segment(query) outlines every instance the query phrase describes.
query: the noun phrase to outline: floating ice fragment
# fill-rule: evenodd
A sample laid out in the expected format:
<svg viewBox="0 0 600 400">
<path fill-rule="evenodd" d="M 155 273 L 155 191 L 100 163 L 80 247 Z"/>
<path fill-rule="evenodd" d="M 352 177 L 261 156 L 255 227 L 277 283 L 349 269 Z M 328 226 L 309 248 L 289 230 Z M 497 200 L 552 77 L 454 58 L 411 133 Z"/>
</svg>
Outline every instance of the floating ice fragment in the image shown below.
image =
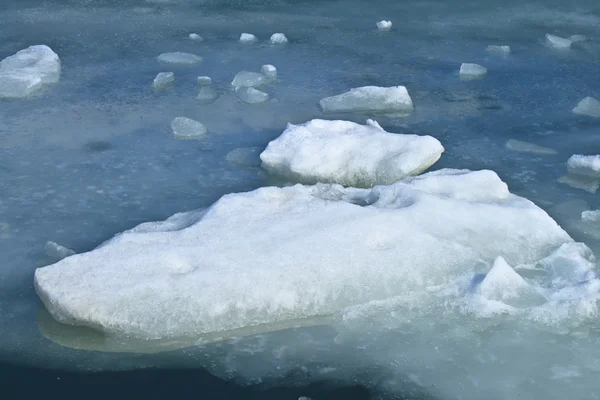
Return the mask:
<svg viewBox="0 0 600 400">
<path fill-rule="evenodd" d="M 487 68 L 484 67 L 478 64 L 470 63 L 462 63 L 460 69 L 459 74 L 462 79 L 474 79 L 484 77 L 487 73 Z"/>
<path fill-rule="evenodd" d="M 206 127 L 201 123 L 197 121 L 184 117 L 177 117 L 172 121 L 171 126 L 174 136 L 179 139 L 197 139 L 206 136 L 208 132 Z"/>
<path fill-rule="evenodd" d="M 60 79 L 61 65 L 58 55 L 51 50 L 48 46 L 42 45 L 36 45 L 20 51 L 13 55 L 6 58 L 0 62 L 0 98 L 17 99 L 26 97 L 41 91 L 45 86 L 57 83 Z"/>
<path fill-rule="evenodd" d="M 412 99 L 404 86 L 387 87 L 367 86 L 352 89 L 342 94 L 322 99 L 319 104 L 324 113 L 367 112 L 392 113 L 410 113 L 413 109 Z"/>
<path fill-rule="evenodd" d="M 198 42 L 202 42 L 203 40 L 203 38 L 199 35 L 195 33 L 191 33 L 190 35 L 189 33 L 189 39 Z"/>
<path fill-rule="evenodd" d="M 383 20 L 376 23 L 378 29 L 386 31 L 391 29 L 392 27 L 392 22 L 390 21 Z"/>
<path fill-rule="evenodd" d="M 570 174 L 575 175 L 584 176 L 592 178 L 600 179 L 600 155 L 573 155 L 568 159 L 567 163 L 567 167 Z"/>
<path fill-rule="evenodd" d="M 49 240 L 45 245 L 45 251 L 46 255 L 55 261 L 59 261 L 65 258 L 76 254 L 74 251 L 56 243 Z"/>
<path fill-rule="evenodd" d="M 600 101 L 592 97 L 587 96 L 579 102 L 575 108 L 573 108 L 572 112 L 577 115 L 583 115 L 592 117 L 596 118 L 600 118 Z"/>
<path fill-rule="evenodd" d="M 158 73 L 153 82 L 153 87 L 157 89 L 163 89 L 173 85 L 174 81 L 175 81 L 175 77 L 173 72 L 161 72 L 159 73 Z"/>
<path fill-rule="evenodd" d="M 265 168 L 280 175 L 306 183 L 324 182 L 341 184 L 347 186 L 358 186 L 369 187 L 380 184 L 389 184 L 411 175 L 416 175 L 426 170 L 439 159 L 444 149 L 438 140 L 430 136 L 423 136 L 389 133 L 378 127 L 361 125 L 347 121 L 313 120 L 301 125 L 289 124 L 283 133 L 276 139 L 270 142 L 260 157 Z"/>
<path fill-rule="evenodd" d="M 275 33 L 271 36 L 270 40 L 272 44 L 284 44 L 288 43 L 288 40 L 286 36 L 282 33 Z"/>
<path fill-rule="evenodd" d="M 251 104 L 255 104 L 264 102 L 269 99 L 269 95 L 266 93 L 251 87 L 235 87 L 235 93 L 239 99 L 247 103 Z"/>
<path fill-rule="evenodd" d="M 200 88 L 199 92 L 196 98 L 199 101 L 205 104 L 209 104 L 215 101 L 219 96 L 219 94 L 209 85 Z"/>
<path fill-rule="evenodd" d="M 256 36 L 252 34 L 246 33 L 242 33 L 239 39 L 239 41 L 240 43 L 249 44 L 257 42 L 258 40 Z"/>
<path fill-rule="evenodd" d="M 167 63 L 176 64 L 191 65 L 199 63 L 203 61 L 202 57 L 198 56 L 194 54 L 181 52 L 172 52 L 168 53 L 159 54 L 158 59 L 159 61 Z"/>
<path fill-rule="evenodd" d="M 486 50 L 491 53 L 502 54 L 507 54 L 511 53 L 511 47 L 507 45 L 489 45 Z"/>
<path fill-rule="evenodd" d="M 237 87 L 257 87 L 262 85 L 268 82 L 267 78 L 264 74 L 255 72 L 242 71 L 237 73 L 234 79 L 231 83 L 232 86 Z"/>
<path fill-rule="evenodd" d="M 581 217 L 583 220 L 590 221 L 600 221 L 600 210 L 587 210 L 582 212 Z"/>
<path fill-rule="evenodd" d="M 587 41 L 588 39 L 586 36 L 582 35 L 572 35 L 570 38 L 570 40 L 574 43 Z"/>
<path fill-rule="evenodd" d="M 554 155 L 559 153 L 556 150 L 546 147 L 527 142 L 514 139 L 509 139 L 505 145 L 508 149 L 519 152 L 539 154 L 540 155 Z"/>
<path fill-rule="evenodd" d="M 225 157 L 226 161 L 232 164 L 244 166 L 257 167 L 261 165 L 260 154 L 263 149 L 256 147 L 251 148 L 238 148 L 231 151 Z"/>
<path fill-rule="evenodd" d="M 276 79 L 277 77 L 277 70 L 275 66 L 268 64 L 262 66 L 261 71 L 262 74 L 271 79 Z"/>
<path fill-rule="evenodd" d="M 207 86 L 212 84 L 212 80 L 211 77 L 207 76 L 200 76 L 197 78 L 197 82 L 198 86 Z"/>
<path fill-rule="evenodd" d="M 572 40 L 549 34 L 546 34 L 545 39 L 546 37 L 546 44 L 550 47 L 557 49 L 568 49 L 570 48 L 572 44 Z"/>
<path fill-rule="evenodd" d="M 590 177 L 575 175 L 568 175 L 558 178 L 557 182 L 565 184 L 573 188 L 583 190 L 593 194 L 597 192 L 600 187 L 600 179 L 595 179 Z"/>
</svg>

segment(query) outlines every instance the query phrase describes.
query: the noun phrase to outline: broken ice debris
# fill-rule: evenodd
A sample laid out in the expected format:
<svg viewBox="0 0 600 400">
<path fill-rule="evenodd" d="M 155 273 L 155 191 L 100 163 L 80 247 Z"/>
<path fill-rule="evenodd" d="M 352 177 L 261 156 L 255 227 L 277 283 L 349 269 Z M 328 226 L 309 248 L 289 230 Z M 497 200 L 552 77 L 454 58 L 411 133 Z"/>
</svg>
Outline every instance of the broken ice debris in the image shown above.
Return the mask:
<svg viewBox="0 0 600 400">
<path fill-rule="evenodd" d="M 212 80 L 211 77 L 207 76 L 200 76 L 197 78 L 197 82 L 198 86 L 205 86 L 210 85 L 212 84 Z"/>
<path fill-rule="evenodd" d="M 194 54 L 181 52 L 172 52 L 168 53 L 163 53 L 158 56 L 158 60 L 162 62 L 174 64 L 191 65 L 199 63 L 203 61 L 202 57 Z"/>
<path fill-rule="evenodd" d="M 581 100 L 577 105 L 572 111 L 575 114 L 588 116 L 596 118 L 600 118 L 600 101 L 592 97 L 588 96 Z"/>
<path fill-rule="evenodd" d="M 502 54 L 508 54 L 512 51 L 511 50 L 510 46 L 506 45 L 489 45 L 486 50 L 491 53 Z"/>
<path fill-rule="evenodd" d="M 273 79 L 277 78 L 277 70 L 275 66 L 268 64 L 267 65 L 263 65 L 261 69 L 261 73 L 267 77 Z"/>
<path fill-rule="evenodd" d="M 269 95 L 266 93 L 251 87 L 235 87 L 235 93 L 239 99 L 247 103 L 251 104 L 255 104 L 264 102 L 269 99 Z"/>
<path fill-rule="evenodd" d="M 219 95 L 218 94 L 210 85 L 206 85 L 201 87 L 197 96 L 196 99 L 202 103 L 207 104 L 209 104 L 213 102 L 217 99 Z"/>
<path fill-rule="evenodd" d="M 58 55 L 51 50 L 48 46 L 42 45 L 36 45 L 20 51 L 13 55 L 6 58 L 0 62 L 0 98 L 17 99 L 26 97 L 41 91 L 44 87 L 58 82 L 60 78 L 61 68 L 61 64 Z"/>
<path fill-rule="evenodd" d="M 597 179 L 600 179 L 600 155 L 574 155 L 569 158 L 567 163 L 567 167 L 570 174 L 575 175 L 584 176 Z"/>
<path fill-rule="evenodd" d="M 175 77 L 173 72 L 161 72 L 159 73 L 158 73 L 153 82 L 153 87 L 157 89 L 163 89 L 173 85 L 174 81 L 175 81 Z"/>
<path fill-rule="evenodd" d="M 413 105 L 412 100 L 407 90 L 404 86 L 387 87 L 367 86 L 354 88 L 347 92 L 322 99 L 319 104 L 324 113 L 366 112 L 395 113 L 410 113 L 413 109 Z"/>
<path fill-rule="evenodd" d="M 513 139 L 509 139 L 505 145 L 508 149 L 519 152 L 539 154 L 540 155 L 553 155 L 557 154 L 557 151 L 551 148 L 541 146 L 531 143 L 523 141 Z"/>
<path fill-rule="evenodd" d="M 45 245 L 45 254 L 49 257 L 54 261 L 59 261 L 63 259 L 72 255 L 76 254 L 74 251 L 49 240 Z"/>
<path fill-rule="evenodd" d="M 238 148 L 231 151 L 225 157 L 226 161 L 232 164 L 236 165 L 254 167 L 258 167 L 262 164 L 259 156 L 263 148 L 254 147 L 252 148 Z"/>
<path fill-rule="evenodd" d="M 242 33 L 239 39 L 240 44 L 241 43 L 248 44 L 257 42 L 258 40 L 256 36 L 252 34 L 246 33 Z"/>
<path fill-rule="evenodd" d="M 545 35 L 546 40 L 546 44 L 550 47 L 557 49 L 568 49 L 571 47 L 572 41 L 571 39 L 564 38 L 557 36 L 549 34 Z"/>
<path fill-rule="evenodd" d="M 271 36 L 270 40 L 272 44 L 284 44 L 288 43 L 288 40 L 284 33 L 275 33 Z"/>
<path fill-rule="evenodd" d="M 197 139 L 205 136 L 208 132 L 207 128 L 201 123 L 197 121 L 184 117 L 177 117 L 172 121 L 171 126 L 173 133 L 176 138 L 183 139 Z"/>
<path fill-rule="evenodd" d="M 586 36 L 582 35 L 572 35 L 570 38 L 570 40 L 574 43 L 587 41 L 588 39 Z"/>
<path fill-rule="evenodd" d="M 189 33 L 189 39 L 194 41 L 201 42 L 203 41 L 203 38 L 199 35 L 195 33 L 191 33 L 190 35 Z"/>
<path fill-rule="evenodd" d="M 582 212 L 581 217 L 583 220 L 590 221 L 600 221 L 600 210 L 588 210 Z"/>
<path fill-rule="evenodd" d="M 386 31 L 391 29 L 392 27 L 392 22 L 390 21 L 383 20 L 376 23 L 378 29 L 381 30 Z"/>
<path fill-rule="evenodd" d="M 242 71 L 237 73 L 234 79 L 231 83 L 232 86 L 237 87 L 257 87 L 267 83 L 267 78 L 264 74 L 255 72 Z"/>
<path fill-rule="evenodd" d="M 484 67 L 478 64 L 472 63 L 463 63 L 460 68 L 459 74 L 462 79 L 470 79 L 481 78 L 487 74 L 487 68 Z"/>
</svg>

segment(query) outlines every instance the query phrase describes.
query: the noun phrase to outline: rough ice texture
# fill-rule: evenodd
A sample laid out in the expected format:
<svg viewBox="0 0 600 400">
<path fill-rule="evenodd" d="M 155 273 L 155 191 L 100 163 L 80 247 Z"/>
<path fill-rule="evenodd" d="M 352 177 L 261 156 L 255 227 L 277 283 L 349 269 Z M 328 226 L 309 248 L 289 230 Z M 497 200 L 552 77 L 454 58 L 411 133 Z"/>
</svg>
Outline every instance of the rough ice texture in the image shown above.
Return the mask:
<svg viewBox="0 0 600 400">
<path fill-rule="evenodd" d="M 600 101 L 592 97 L 586 97 L 581 100 L 578 104 L 572 111 L 574 114 L 588 116 L 596 118 L 600 118 Z"/>
<path fill-rule="evenodd" d="M 165 88 L 170 86 L 174 83 L 175 79 L 175 77 L 173 72 L 161 72 L 159 73 L 158 73 L 153 82 L 153 86 L 158 89 Z"/>
<path fill-rule="evenodd" d="M 491 53 L 504 54 L 509 54 L 511 51 L 511 47 L 507 45 L 489 45 L 486 50 Z"/>
<path fill-rule="evenodd" d="M 387 87 L 367 86 L 352 89 L 342 94 L 322 99 L 319 104 L 324 113 L 364 112 L 393 113 L 410 113 L 413 109 L 413 102 L 407 90 L 404 86 Z"/>
<path fill-rule="evenodd" d="M 242 71 L 237 73 L 232 82 L 231 81 L 231 85 L 235 87 L 257 87 L 266 84 L 268 81 L 267 77 L 264 74 L 255 72 Z"/>
<path fill-rule="evenodd" d="M 600 221 L 600 210 L 587 210 L 582 212 L 581 218 L 584 220 L 589 221 Z"/>
<path fill-rule="evenodd" d="M 492 171 L 440 170 L 390 185 L 367 189 L 344 188 L 338 185 L 325 185 L 262 188 L 251 192 L 226 195 L 202 213 L 179 214 L 176 221 L 145 224 L 142 228 L 122 233 L 93 251 L 69 257 L 53 265 L 35 270 L 35 289 L 51 314 L 60 322 L 91 327 L 106 333 L 150 339 L 189 336 L 334 313 L 347 307 L 399 296 L 406 298 L 473 276 L 477 265 L 491 265 L 500 255 L 511 265 L 534 264 L 561 246 L 574 244 L 573 240 L 542 210 L 533 203 L 510 193 L 505 183 Z M 551 274 L 557 270 L 550 260 L 538 267 Z"/>
<path fill-rule="evenodd" d="M 254 43 L 258 41 L 257 37 L 255 35 L 247 33 L 243 33 L 240 35 L 239 42 L 247 44 Z"/>
<path fill-rule="evenodd" d="M 211 77 L 207 76 L 200 76 L 197 78 L 197 82 L 198 86 L 205 86 L 210 85 L 212 84 L 212 80 Z"/>
<path fill-rule="evenodd" d="M 376 23 L 378 29 L 381 30 L 390 30 L 392 27 L 392 22 L 390 21 L 383 20 Z"/>
<path fill-rule="evenodd" d="M 487 68 L 484 67 L 478 64 L 470 63 L 463 63 L 460 68 L 459 75 L 460 73 L 461 78 L 479 78 L 485 76 L 487 73 Z"/>
<path fill-rule="evenodd" d="M 584 176 L 592 178 L 600 179 L 600 155 L 573 155 L 568 159 L 567 163 L 567 167 L 570 174 Z"/>
<path fill-rule="evenodd" d="M 270 96 L 266 93 L 251 87 L 238 87 L 235 89 L 235 93 L 239 99 L 247 103 L 252 104 L 262 103 L 268 101 Z"/>
<path fill-rule="evenodd" d="M 546 44 L 550 47 L 557 49 L 568 49 L 570 48 L 572 44 L 572 40 L 549 34 L 546 34 L 545 39 L 546 37 Z"/>
<path fill-rule="evenodd" d="M 514 139 L 509 139 L 505 145 L 508 149 L 519 152 L 530 153 L 542 155 L 556 155 L 557 151 L 551 148 L 546 147 L 527 142 Z"/>
<path fill-rule="evenodd" d="M 168 53 L 163 53 L 158 56 L 158 60 L 162 62 L 174 64 L 191 65 L 199 63 L 203 61 L 202 57 L 194 54 L 182 52 L 172 52 Z"/>
<path fill-rule="evenodd" d="M 362 125 L 347 121 L 314 120 L 301 125 L 289 125 L 280 137 L 270 142 L 260 157 L 265 168 L 276 173 L 301 182 L 310 183 L 323 182 L 354 186 L 369 187 L 379 184 L 389 184 L 411 175 L 419 174 L 435 163 L 440 157 L 444 149 L 438 140 L 430 136 L 423 136 L 389 133 L 378 127 Z"/>
<path fill-rule="evenodd" d="M 277 70 L 275 66 L 268 64 L 261 66 L 261 73 L 267 77 L 272 79 L 277 78 Z"/>
<path fill-rule="evenodd" d="M 284 44 L 288 43 L 288 40 L 284 33 L 275 33 L 271 36 L 270 40 L 272 44 Z"/>
<path fill-rule="evenodd" d="M 72 250 L 49 240 L 45 245 L 45 251 L 46 255 L 55 261 L 58 261 L 75 254 L 77 254 Z"/>
<path fill-rule="evenodd" d="M 191 33 L 190 35 L 189 33 L 189 39 L 194 41 L 201 42 L 203 41 L 203 38 L 199 35 L 195 33 Z"/>
<path fill-rule="evenodd" d="M 61 68 L 61 64 L 58 55 L 47 46 L 43 45 L 36 45 L 20 51 L 0 61 L 0 98 L 16 99 L 26 97 L 38 92 L 46 86 L 58 82 L 60 78 Z"/>
<path fill-rule="evenodd" d="M 197 121 L 184 117 L 177 117 L 172 121 L 171 126 L 173 133 L 176 138 L 183 139 L 196 139 L 204 137 L 208 132 L 206 127 L 201 123 Z"/>
</svg>

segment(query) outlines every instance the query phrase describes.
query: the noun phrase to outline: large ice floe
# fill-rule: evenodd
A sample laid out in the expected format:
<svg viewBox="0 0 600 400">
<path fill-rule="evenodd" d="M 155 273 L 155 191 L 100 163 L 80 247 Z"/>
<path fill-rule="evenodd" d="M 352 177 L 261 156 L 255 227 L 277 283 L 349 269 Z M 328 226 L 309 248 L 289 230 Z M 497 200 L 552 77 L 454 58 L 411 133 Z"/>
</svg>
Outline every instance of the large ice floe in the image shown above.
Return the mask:
<svg viewBox="0 0 600 400">
<path fill-rule="evenodd" d="M 20 51 L 0 61 L 0 98 L 15 99 L 23 98 L 39 92 L 46 86 L 57 83 L 60 79 L 61 65 L 58 55 L 47 46 L 43 45 L 36 45 Z"/>
<path fill-rule="evenodd" d="M 405 86 L 386 87 L 368 86 L 354 88 L 347 92 L 322 99 L 319 104 L 324 113 L 330 113 L 369 112 L 382 113 L 410 114 L 413 109 L 413 102 Z"/>
<path fill-rule="evenodd" d="M 276 173 L 304 183 L 338 183 L 343 185 L 368 187 L 380 184 L 389 184 L 411 175 L 416 175 L 426 170 L 439 159 L 444 149 L 438 140 L 430 136 L 424 136 L 390 133 L 376 126 L 370 125 L 361 125 L 347 121 L 314 120 L 301 125 L 289 124 L 280 137 L 270 142 L 260 157 L 265 168 Z"/>
</svg>

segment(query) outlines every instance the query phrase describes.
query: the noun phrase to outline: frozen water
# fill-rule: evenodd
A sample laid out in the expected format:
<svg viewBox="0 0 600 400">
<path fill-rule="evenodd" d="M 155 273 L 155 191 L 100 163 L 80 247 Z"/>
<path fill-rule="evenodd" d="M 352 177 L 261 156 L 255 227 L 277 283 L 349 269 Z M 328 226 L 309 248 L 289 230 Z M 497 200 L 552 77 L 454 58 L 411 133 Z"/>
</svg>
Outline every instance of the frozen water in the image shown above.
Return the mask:
<svg viewBox="0 0 600 400">
<path fill-rule="evenodd" d="M 161 89 L 166 88 L 173 85 L 174 81 L 175 81 L 175 77 L 173 72 L 162 72 L 158 73 L 153 82 L 153 86 L 158 89 Z"/>
<path fill-rule="evenodd" d="M 390 30 L 392 27 L 392 22 L 390 21 L 383 20 L 376 23 L 378 29 L 381 30 Z"/>
<path fill-rule="evenodd" d="M 45 245 L 44 249 L 47 256 L 51 258 L 54 262 L 59 261 L 76 253 L 74 251 L 56 243 L 49 240 Z"/>
<path fill-rule="evenodd" d="M 511 47 L 507 45 L 490 45 L 488 46 L 487 46 L 486 50 L 491 53 L 503 54 L 507 54 L 511 53 Z"/>
<path fill-rule="evenodd" d="M 242 43 L 249 44 L 257 42 L 258 40 L 256 36 L 252 34 L 246 33 L 242 33 L 240 36 L 239 41 Z"/>
<path fill-rule="evenodd" d="M 289 125 L 280 137 L 270 142 L 265 151 L 260 155 L 264 167 L 274 172 L 302 182 L 314 183 L 319 182 L 337 183 L 347 186 L 358 186 L 369 187 L 380 184 L 389 184 L 411 175 L 416 175 L 426 170 L 439 159 L 444 149 L 438 140 L 430 136 L 406 135 L 386 132 L 379 127 L 361 125 L 347 121 L 336 121 L 314 120 L 301 125 Z"/>
<path fill-rule="evenodd" d="M 197 82 L 198 86 L 207 86 L 212 84 L 212 80 L 211 77 L 207 76 L 200 76 L 197 78 Z"/>
<path fill-rule="evenodd" d="M 546 41 L 547 45 L 553 48 L 558 49 L 568 49 L 572 46 L 572 41 L 573 40 L 549 34 L 546 34 Z"/>
<path fill-rule="evenodd" d="M 565 175 L 567 176 L 562 176 L 556 181 L 567 185 L 573 188 L 583 190 L 593 194 L 597 192 L 600 187 L 600 179 L 597 179 L 585 176 L 577 175 Z"/>
<path fill-rule="evenodd" d="M 600 179 L 600 155 L 572 155 L 568 160 L 567 164 L 568 170 L 570 174 L 584 176 L 593 178 Z"/>
<path fill-rule="evenodd" d="M 182 52 L 172 52 L 168 53 L 163 53 L 158 56 L 158 60 L 161 62 L 173 64 L 191 65 L 199 63 L 203 61 L 203 58 L 194 54 Z"/>
<path fill-rule="evenodd" d="M 204 41 L 203 40 L 203 38 L 199 35 L 195 33 L 191 33 L 190 35 L 189 33 L 189 39 L 193 41 L 200 42 Z"/>
<path fill-rule="evenodd" d="M 235 93 L 239 99 L 247 103 L 252 104 L 262 103 L 269 100 L 269 95 L 266 93 L 251 87 L 235 87 Z"/>
<path fill-rule="evenodd" d="M 460 77 L 466 79 L 481 78 L 487 74 L 487 68 L 484 67 L 478 64 L 470 63 L 462 63 L 459 71 Z"/>
<path fill-rule="evenodd" d="M 570 38 L 570 40 L 574 43 L 580 42 L 584 42 L 588 40 L 588 39 L 586 36 L 582 35 L 572 35 Z"/>
<path fill-rule="evenodd" d="M 274 33 L 270 38 L 271 43 L 274 44 L 284 44 L 288 43 L 288 40 L 284 33 Z"/>
<path fill-rule="evenodd" d="M 3 98 L 15 99 L 27 97 L 37 92 L 45 86 L 59 82 L 61 70 L 61 64 L 58 55 L 51 50 L 48 46 L 42 45 L 35 45 L 19 51 L 15 54 L 6 58 L 0 62 L 0 99 Z"/>
<path fill-rule="evenodd" d="M 172 121 L 171 126 L 174 136 L 179 139 L 197 139 L 202 138 L 206 136 L 208 132 L 207 128 L 201 123 L 192 119 L 184 117 L 177 117 Z"/>
<path fill-rule="evenodd" d="M 596 118 L 600 118 L 600 101 L 592 97 L 586 97 L 582 99 L 572 111 L 575 114 L 588 116 Z"/>
<path fill-rule="evenodd" d="M 271 79 L 276 79 L 277 77 L 277 70 L 275 66 L 268 64 L 261 66 L 261 73 L 267 77 Z"/>
<path fill-rule="evenodd" d="M 526 153 L 530 153 L 542 155 L 555 155 L 559 153 L 556 150 L 546 147 L 527 142 L 514 139 L 509 139 L 506 144 L 507 148 L 514 151 Z"/>
<path fill-rule="evenodd" d="M 583 219 L 589 221 L 600 221 L 600 210 L 587 210 L 581 213 L 582 220 Z"/>
<path fill-rule="evenodd" d="M 251 148 L 238 148 L 231 151 L 226 155 L 226 160 L 230 163 L 236 165 L 252 167 L 259 167 L 261 164 L 260 153 L 264 150 L 261 148 L 253 147 Z"/>
<path fill-rule="evenodd" d="M 271 187 L 225 196 L 200 215 L 192 214 L 181 229 L 165 229 L 163 223 L 123 233 L 91 252 L 72 256 L 35 272 L 36 291 L 52 315 L 60 322 L 88 326 L 106 333 L 148 339 L 177 338 L 335 313 L 351 306 L 398 296 L 409 299 L 430 287 L 462 284 L 464 277 L 476 275 L 475 264 L 492 264 L 498 256 L 515 265 L 537 265 L 551 279 L 560 279 L 560 283 L 533 278 L 531 285 L 538 285 L 548 298 L 570 296 L 572 312 L 586 300 L 585 293 L 576 293 L 583 276 L 590 282 L 590 294 L 597 300 L 600 288 L 590 268 L 588 249 L 575 243 L 546 213 L 529 201 L 509 193 L 507 186 L 492 171 L 441 170 L 392 185 L 360 190 L 334 185 Z M 502 299 L 533 296 L 528 285 L 497 260 L 489 275 L 480 285 L 483 295 Z M 561 318 L 557 315 L 544 316 L 544 310 L 555 307 L 551 301 L 543 301 L 539 308 L 529 304 L 527 311 L 534 318 Z M 556 257 L 568 257 L 574 266 L 565 273 L 552 264 Z M 418 302 L 412 307 L 427 306 Z M 511 289 L 503 294 L 502 287 Z"/>
<path fill-rule="evenodd" d="M 255 72 L 242 71 L 237 73 L 231 83 L 232 86 L 237 87 L 257 87 L 266 84 L 268 81 L 267 77 L 264 74 Z"/>
<path fill-rule="evenodd" d="M 334 96 L 323 98 L 319 103 L 322 110 L 326 113 L 372 112 L 381 113 L 410 113 L 413 109 L 412 99 L 404 86 L 386 87 L 367 86 L 350 89 L 350 91 Z"/>
<path fill-rule="evenodd" d="M 196 99 L 201 102 L 205 104 L 208 104 L 213 102 L 216 101 L 219 96 L 219 94 L 209 85 L 201 87 L 197 96 Z"/>
</svg>

